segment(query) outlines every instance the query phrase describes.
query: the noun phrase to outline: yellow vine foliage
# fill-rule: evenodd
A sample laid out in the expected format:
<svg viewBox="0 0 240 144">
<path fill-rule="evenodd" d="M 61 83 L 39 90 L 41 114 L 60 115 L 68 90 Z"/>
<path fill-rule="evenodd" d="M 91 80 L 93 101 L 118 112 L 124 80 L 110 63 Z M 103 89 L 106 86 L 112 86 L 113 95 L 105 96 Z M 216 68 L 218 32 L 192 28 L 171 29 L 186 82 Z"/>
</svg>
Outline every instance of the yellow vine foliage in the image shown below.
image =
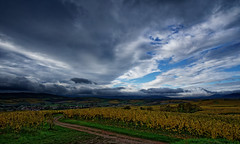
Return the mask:
<svg viewBox="0 0 240 144">
<path fill-rule="evenodd" d="M 65 117 L 70 118 L 95 119 L 93 118 L 104 119 L 108 119 L 114 121 L 121 121 L 127 124 L 132 124 L 139 127 L 144 126 L 152 129 L 161 130 L 172 132 L 176 132 L 182 134 L 188 133 L 192 135 L 204 137 L 215 138 L 225 138 L 231 140 L 240 140 L 240 115 L 215 115 L 200 113 L 183 113 L 171 112 L 155 111 L 151 111 L 136 109 L 127 110 L 120 108 L 92 108 L 88 109 L 80 109 L 64 110 L 63 112 Z"/>
<path fill-rule="evenodd" d="M 119 122 L 123 122 L 127 125 L 134 125 L 138 127 L 146 127 L 157 130 L 162 131 L 177 132 L 175 133 L 183 134 L 187 133 L 193 135 L 202 137 L 219 138 L 225 138 L 231 140 L 240 140 L 240 114 L 232 115 L 231 114 L 225 115 L 219 115 L 218 113 L 214 114 L 217 109 L 210 109 L 204 112 L 205 111 L 194 113 L 188 113 L 166 112 L 161 111 L 157 110 L 152 111 L 136 109 L 132 109 L 128 110 L 120 108 L 91 108 L 89 109 L 74 109 L 58 111 L 54 110 L 40 111 L 27 111 L 5 112 L 0 113 L 0 129 L 9 129 L 18 132 L 23 128 L 41 128 L 46 121 L 53 118 L 51 114 L 58 113 L 63 113 L 65 117 L 70 118 L 95 119 L 106 119 Z M 232 112 L 236 113 L 237 112 L 227 108 L 226 113 Z"/>
<path fill-rule="evenodd" d="M 16 132 L 18 132 L 23 128 L 38 128 L 43 127 L 44 122 L 49 119 L 49 116 L 51 116 L 53 112 L 54 111 L 17 111 L 15 112 L 4 112 L 0 113 L 0 129 L 7 129 L 12 130 Z"/>
</svg>

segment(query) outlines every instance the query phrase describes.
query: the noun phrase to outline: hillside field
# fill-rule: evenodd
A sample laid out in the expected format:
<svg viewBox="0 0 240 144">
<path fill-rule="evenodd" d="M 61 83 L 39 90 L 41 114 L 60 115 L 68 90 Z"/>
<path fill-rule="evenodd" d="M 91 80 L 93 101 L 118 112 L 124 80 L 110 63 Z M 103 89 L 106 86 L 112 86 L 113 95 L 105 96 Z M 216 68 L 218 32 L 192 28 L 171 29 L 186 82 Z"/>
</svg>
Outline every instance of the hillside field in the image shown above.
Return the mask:
<svg viewBox="0 0 240 144">
<path fill-rule="evenodd" d="M 0 142 L 5 143 L 9 141 L 9 143 L 42 143 L 51 143 L 56 142 L 67 143 L 77 141 L 87 143 L 93 138 L 98 141 L 105 141 L 101 137 L 86 133 L 59 127 L 54 124 L 55 117 L 63 117 L 59 120 L 62 122 L 86 126 L 105 130 L 141 138 L 164 142 L 171 143 L 204 143 L 208 142 L 215 143 L 239 143 L 240 139 L 240 100 L 233 100 L 216 99 L 212 100 L 170 100 L 162 101 L 163 105 L 146 105 L 136 106 L 128 104 L 128 105 L 116 107 L 98 107 L 78 109 L 56 110 L 27 111 L 0 112 Z M 63 134 L 69 132 L 74 134 L 70 136 Z M 112 100 L 111 103 L 116 103 L 116 100 Z M 65 135 L 61 138 L 56 135 Z M 14 137 L 14 139 L 9 139 L 10 137 Z"/>
</svg>

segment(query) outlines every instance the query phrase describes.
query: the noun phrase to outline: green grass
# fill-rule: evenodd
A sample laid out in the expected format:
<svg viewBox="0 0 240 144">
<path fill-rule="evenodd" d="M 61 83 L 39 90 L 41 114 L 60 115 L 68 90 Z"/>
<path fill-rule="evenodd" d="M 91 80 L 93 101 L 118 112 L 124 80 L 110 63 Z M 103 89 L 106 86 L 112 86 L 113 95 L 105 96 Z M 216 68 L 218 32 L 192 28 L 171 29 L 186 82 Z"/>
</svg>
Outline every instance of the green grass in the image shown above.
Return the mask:
<svg viewBox="0 0 240 144">
<path fill-rule="evenodd" d="M 210 139 L 204 138 L 200 138 L 198 139 L 191 139 L 183 140 L 178 142 L 172 143 L 175 144 L 240 144 L 239 142 L 235 141 L 234 142 L 232 141 L 227 140 L 223 139 Z"/>
<path fill-rule="evenodd" d="M 90 127 L 101 129 L 103 130 L 110 131 L 127 135 L 135 137 L 139 137 L 141 138 L 154 140 L 158 141 L 167 142 L 175 142 L 181 140 L 181 139 L 176 138 L 163 135 L 160 135 L 155 133 L 147 132 L 136 130 L 124 128 L 122 128 L 114 126 L 105 125 L 93 122 L 84 121 L 80 120 L 68 119 L 62 119 L 59 121 L 74 124 Z"/>
<path fill-rule="evenodd" d="M 35 130 L 31 129 L 27 131 L 21 131 L 20 133 L 6 132 L 8 133 L 2 132 L 0 130 L 0 144 L 55 144 L 53 143 L 60 144 L 67 144 L 72 143 L 70 144 L 79 143 L 86 143 L 83 141 L 87 141 L 96 138 L 97 136 L 69 129 L 58 126 L 54 126 L 53 130 L 49 130 L 48 127 L 49 126 L 44 126 L 44 128 L 40 130 Z"/>
<path fill-rule="evenodd" d="M 58 126 L 54 126 L 53 130 L 49 130 L 49 126 L 45 125 L 42 129 L 38 130 L 32 129 L 25 129 L 19 133 L 16 133 L 4 131 L 0 131 L 0 144 L 55 144 L 53 143 L 60 144 L 84 144 L 88 142 L 97 143 L 106 141 L 106 139 L 98 136 L 65 128 Z M 155 133 L 146 132 L 142 131 L 134 130 L 112 126 L 109 126 L 92 122 L 83 121 L 68 119 L 63 119 L 60 121 L 64 122 L 81 125 L 85 126 L 92 127 L 124 134 L 136 137 L 142 137 L 140 138 L 150 139 L 154 140 L 167 142 L 175 144 L 240 144 L 239 142 L 233 142 L 228 140 L 222 139 L 208 139 L 204 138 L 196 139 L 192 139 L 182 140 L 175 138 L 159 135 Z"/>
<path fill-rule="evenodd" d="M 232 141 L 224 139 L 219 139 L 201 138 L 192 138 L 183 140 L 178 138 L 176 138 L 173 136 L 167 136 L 158 134 L 153 132 L 145 131 L 144 130 L 142 131 L 135 129 L 127 128 L 117 127 L 117 125 L 113 126 L 114 125 L 108 125 L 103 122 L 104 123 L 98 123 L 101 121 L 93 122 L 84 120 L 66 119 L 60 119 L 61 122 L 63 122 L 80 125 L 84 126 L 91 127 L 114 132 L 124 134 L 135 137 L 139 137 L 141 138 L 154 140 L 158 141 L 167 142 L 173 144 L 240 144 L 240 142 L 238 141 Z"/>
</svg>

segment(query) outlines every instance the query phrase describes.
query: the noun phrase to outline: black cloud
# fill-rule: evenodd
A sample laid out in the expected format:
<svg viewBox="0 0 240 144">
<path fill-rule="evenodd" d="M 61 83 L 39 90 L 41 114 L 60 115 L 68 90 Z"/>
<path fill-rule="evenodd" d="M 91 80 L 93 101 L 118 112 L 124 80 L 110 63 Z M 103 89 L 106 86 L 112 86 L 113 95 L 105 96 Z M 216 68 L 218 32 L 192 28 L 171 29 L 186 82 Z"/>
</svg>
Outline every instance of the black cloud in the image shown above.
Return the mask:
<svg viewBox="0 0 240 144">
<path fill-rule="evenodd" d="M 0 80 L 0 90 L 4 90 L 17 91 L 34 91 L 36 85 L 32 83 L 27 79 L 24 77 L 17 77 L 13 78 L 7 77 L 1 77 Z"/>
<path fill-rule="evenodd" d="M 84 95 L 93 96 L 91 95 L 100 96 L 113 96 L 126 95 L 130 95 L 123 92 L 119 91 L 126 88 L 122 87 L 110 88 L 97 88 L 81 87 L 83 88 L 74 89 L 76 90 L 71 92 L 74 93 L 76 95 Z"/>
<path fill-rule="evenodd" d="M 22 91 L 37 92 L 50 93 L 55 94 L 59 94 L 63 95 L 69 93 L 68 89 L 66 87 L 56 84 L 43 84 L 36 82 L 34 82 L 24 77 L 14 77 L 11 76 L 7 77 L 0 77 L 0 91 Z"/>
<path fill-rule="evenodd" d="M 167 88 L 152 88 L 145 90 L 146 89 L 139 90 L 141 91 L 148 94 L 169 94 L 180 93 L 185 92 L 183 89 L 179 88 L 175 89 Z"/>
<path fill-rule="evenodd" d="M 85 84 L 98 84 L 87 79 L 81 78 L 72 78 L 71 80 L 76 83 Z"/>
<path fill-rule="evenodd" d="M 36 92 L 47 93 L 63 95 L 86 95 L 90 96 L 95 95 L 95 96 L 100 95 L 109 95 L 114 96 L 122 94 L 123 93 L 119 91 L 125 88 L 124 87 L 108 88 L 101 88 L 81 87 L 76 87 L 73 85 L 64 86 L 60 84 L 50 83 L 40 83 L 36 81 L 29 80 L 28 78 L 22 77 L 17 77 L 9 76 L 7 77 L 0 77 L 0 92 L 9 91 L 21 91 Z M 73 78 L 73 81 L 77 83 L 91 84 L 95 83 L 86 79 L 78 78 Z M 90 85 L 85 85 L 88 86 Z"/>
</svg>

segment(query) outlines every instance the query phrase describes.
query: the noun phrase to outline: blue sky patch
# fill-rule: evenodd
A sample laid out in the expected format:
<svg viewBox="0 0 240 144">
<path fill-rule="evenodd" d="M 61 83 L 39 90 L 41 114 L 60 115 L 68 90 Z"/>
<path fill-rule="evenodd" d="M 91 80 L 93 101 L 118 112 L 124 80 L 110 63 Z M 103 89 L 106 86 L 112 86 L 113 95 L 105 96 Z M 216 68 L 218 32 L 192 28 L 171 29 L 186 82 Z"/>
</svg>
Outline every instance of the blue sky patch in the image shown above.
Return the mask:
<svg viewBox="0 0 240 144">
<path fill-rule="evenodd" d="M 226 69 L 223 70 L 226 72 L 231 72 L 240 71 L 240 65 L 236 65 L 238 66 L 234 66 L 230 68 Z"/>
<path fill-rule="evenodd" d="M 142 77 L 143 78 L 134 79 L 130 80 L 130 82 L 137 83 L 144 83 L 152 81 L 156 79 L 156 75 L 157 76 L 162 72 L 153 72 L 155 73 L 151 73 Z"/>
<path fill-rule="evenodd" d="M 172 62 L 172 57 L 164 60 L 160 61 L 159 62 L 158 69 L 159 69 L 163 72 L 165 72 L 172 69 L 182 67 L 188 66 L 190 64 L 196 61 L 197 60 L 193 59 L 193 57 L 182 60 L 181 61 L 172 63 L 171 60 Z"/>
</svg>

